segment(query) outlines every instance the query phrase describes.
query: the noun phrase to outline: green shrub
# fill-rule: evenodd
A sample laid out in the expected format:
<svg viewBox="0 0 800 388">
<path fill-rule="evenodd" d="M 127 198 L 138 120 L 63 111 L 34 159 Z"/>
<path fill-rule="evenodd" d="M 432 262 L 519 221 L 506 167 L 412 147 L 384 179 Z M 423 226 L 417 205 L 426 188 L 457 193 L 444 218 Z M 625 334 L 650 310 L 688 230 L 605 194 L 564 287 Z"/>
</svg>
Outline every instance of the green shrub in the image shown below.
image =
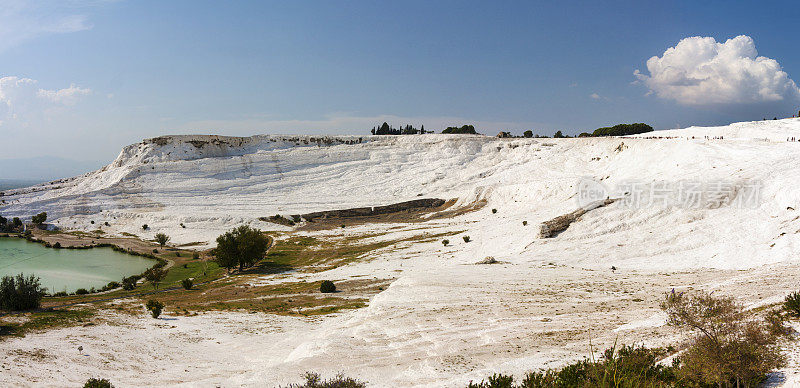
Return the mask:
<svg viewBox="0 0 800 388">
<path fill-rule="evenodd" d="M 336 288 L 335 285 L 332 281 L 326 280 L 320 284 L 320 292 L 325 293 L 331 293 L 336 292 Z"/>
<path fill-rule="evenodd" d="M 58 249 L 62 248 L 61 244 L 59 243 L 61 242 L 56 242 L 53 244 L 53 248 Z"/>
<path fill-rule="evenodd" d="M 7 310 L 16 311 L 34 309 L 39 307 L 42 297 L 45 295 L 46 289 L 41 287 L 39 278 L 32 275 L 25 277 L 22 273 L 15 277 L 11 276 L 4 276 L 0 282 L 0 309 Z"/>
<path fill-rule="evenodd" d="M 783 307 L 787 314 L 793 317 L 798 318 L 800 317 L 800 292 L 793 292 L 786 296 Z"/>
<path fill-rule="evenodd" d="M 134 276 L 130 276 L 132 277 L 127 277 L 122 279 L 122 286 L 123 290 L 132 290 L 136 288 L 136 284 L 138 279 Z"/>
<path fill-rule="evenodd" d="M 470 242 L 470 237 L 465 235 L 465 236 L 462 237 L 464 242 L 466 243 Z"/>
<path fill-rule="evenodd" d="M 340 373 L 328 380 L 323 380 L 318 373 L 307 372 L 304 376 L 306 381 L 302 384 L 292 384 L 287 387 L 290 388 L 365 388 L 367 383 L 351 378 L 347 377 Z"/>
<path fill-rule="evenodd" d="M 448 127 L 441 132 L 444 134 L 475 134 L 477 133 L 473 125 L 464 125 L 461 127 Z"/>
<path fill-rule="evenodd" d="M 682 366 L 679 371 L 682 378 L 708 385 L 727 386 L 755 386 L 763 380 L 769 372 L 781 366 L 786 361 L 780 351 L 779 343 L 781 330 L 775 327 L 775 322 L 761 319 L 756 319 L 745 312 L 744 307 L 728 297 L 717 297 L 701 292 L 690 296 L 673 290 L 660 305 L 668 317 L 668 324 L 690 331 L 694 336 L 681 356 Z"/>
<path fill-rule="evenodd" d="M 677 380 L 675 375 L 676 365 L 661 365 L 656 363 L 666 354 L 663 350 L 621 345 L 618 349 L 616 345 L 604 351 L 602 357 L 596 360 L 585 359 L 565 366 L 559 369 L 552 369 L 540 372 L 531 372 L 527 374 L 520 384 L 515 385 L 513 377 L 508 375 L 494 374 L 485 381 L 478 383 L 469 383 L 468 388 L 515 388 L 586 387 L 669 387 L 674 386 Z"/>
<path fill-rule="evenodd" d="M 181 281 L 181 285 L 182 285 L 184 289 L 189 290 L 193 287 L 193 281 L 190 279 L 185 279 Z"/>
<path fill-rule="evenodd" d="M 197 260 L 200 259 L 200 254 L 197 252 L 193 252 L 192 257 L 193 260 Z"/>
<path fill-rule="evenodd" d="M 84 295 L 89 294 L 89 291 L 84 288 L 80 288 L 75 291 L 76 296 L 77 295 Z"/>
<path fill-rule="evenodd" d="M 105 286 L 100 290 L 105 291 L 106 291 L 121 287 L 120 286 L 120 283 L 115 281 L 111 281 Z"/>
<path fill-rule="evenodd" d="M 527 226 L 528 222 L 526 221 L 524 221 L 522 222 L 523 226 Z"/>
<path fill-rule="evenodd" d="M 68 293 L 65 291 L 60 291 L 55 293 L 51 296 L 56 297 L 61 297 L 68 296 Z"/>
<path fill-rule="evenodd" d="M 150 299 L 152 300 L 148 300 L 145 306 L 147 309 L 151 314 L 153 318 L 158 318 L 163 310 L 164 304 L 158 301 L 154 300 Z"/>
<path fill-rule="evenodd" d="M 442 242 L 444 246 L 447 246 L 449 244 L 449 240 L 448 239 L 444 239 Z"/>
<path fill-rule="evenodd" d="M 143 224 L 142 227 L 143 231 L 144 230 L 150 229 L 149 228 L 148 224 Z"/>
<path fill-rule="evenodd" d="M 497 212 L 497 209 L 495 208 L 494 208 L 490 211 L 494 214 L 498 213 Z"/>
<path fill-rule="evenodd" d="M 83 387 L 86 388 L 114 388 L 114 387 L 109 380 L 105 379 L 90 378 L 84 385 Z"/>
</svg>

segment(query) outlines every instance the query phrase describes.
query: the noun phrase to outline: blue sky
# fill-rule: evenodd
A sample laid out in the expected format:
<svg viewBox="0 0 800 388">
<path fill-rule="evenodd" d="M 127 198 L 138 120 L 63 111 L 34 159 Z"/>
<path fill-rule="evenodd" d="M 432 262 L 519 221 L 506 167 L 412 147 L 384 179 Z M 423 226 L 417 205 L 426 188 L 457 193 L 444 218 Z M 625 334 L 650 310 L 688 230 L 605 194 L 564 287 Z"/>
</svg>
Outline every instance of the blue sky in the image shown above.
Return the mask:
<svg viewBox="0 0 800 388">
<path fill-rule="evenodd" d="M 69 1 L 32 3 L 0 0 L 0 79 L 0 100 L 10 107 L 4 112 L 0 107 L 0 159 L 43 155 L 106 162 L 114 158 L 122 146 L 161 134 L 202 133 L 245 135 L 260 133 L 363 134 L 386 119 L 396 125 L 408 123 L 441 130 L 443 126 L 475 123 L 478 130 L 491 135 L 501 130 L 552 134 L 556 129 L 572 134 L 622 122 L 646 122 L 660 129 L 787 116 L 800 110 L 800 99 L 790 79 L 800 76 L 798 9 L 793 2 L 577 2 L 359 1 L 339 2 Z M 748 64 L 721 54 L 710 58 L 713 76 L 700 70 L 649 72 L 647 61 L 689 37 L 711 37 L 719 45 L 742 34 L 748 38 L 735 40 L 735 54 L 752 48 L 774 63 L 753 60 Z M 659 68 L 664 69 L 693 65 L 693 56 L 714 44 L 694 39 Z"/>
</svg>

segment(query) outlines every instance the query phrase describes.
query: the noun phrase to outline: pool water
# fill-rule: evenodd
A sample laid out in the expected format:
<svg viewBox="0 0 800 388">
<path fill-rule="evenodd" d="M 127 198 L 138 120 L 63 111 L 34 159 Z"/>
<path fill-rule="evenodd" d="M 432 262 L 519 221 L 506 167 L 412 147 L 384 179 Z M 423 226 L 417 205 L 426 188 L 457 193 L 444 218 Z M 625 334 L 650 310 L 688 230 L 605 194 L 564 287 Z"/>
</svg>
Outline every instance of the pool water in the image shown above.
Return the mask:
<svg viewBox="0 0 800 388">
<path fill-rule="evenodd" d="M 112 281 L 120 282 L 123 277 L 139 274 L 155 264 L 154 260 L 115 251 L 110 248 L 72 249 L 60 249 L 48 248 L 38 243 L 34 243 L 18 238 L 0 238 L 0 276 L 21 274 L 38 276 L 42 286 L 47 288 L 49 293 L 64 291 L 73 292 L 79 288 L 91 289 L 91 287 L 100 288 Z"/>
</svg>

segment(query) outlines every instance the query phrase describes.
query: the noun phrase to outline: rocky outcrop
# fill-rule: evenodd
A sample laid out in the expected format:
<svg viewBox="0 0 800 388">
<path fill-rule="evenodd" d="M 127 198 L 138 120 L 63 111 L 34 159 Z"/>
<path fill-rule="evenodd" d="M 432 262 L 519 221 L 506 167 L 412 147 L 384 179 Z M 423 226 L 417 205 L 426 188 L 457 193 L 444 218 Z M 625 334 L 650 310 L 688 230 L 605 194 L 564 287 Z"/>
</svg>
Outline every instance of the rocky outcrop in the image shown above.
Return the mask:
<svg viewBox="0 0 800 388">
<path fill-rule="evenodd" d="M 382 206 L 355 208 L 339 210 L 324 211 L 309 213 L 300 216 L 307 221 L 312 221 L 316 219 L 341 218 L 361 217 L 393 213 L 411 210 L 416 210 L 439 207 L 445 204 L 443 199 L 430 198 L 428 199 L 419 199 Z"/>
<path fill-rule="evenodd" d="M 570 213 L 553 218 L 540 224 L 539 238 L 550 238 L 567 229 L 570 225 L 572 223 L 576 221 L 582 216 L 589 211 L 601 207 L 606 206 L 617 200 L 615 199 L 605 199 L 607 200 L 597 202 L 592 206 L 583 207 Z"/>
</svg>

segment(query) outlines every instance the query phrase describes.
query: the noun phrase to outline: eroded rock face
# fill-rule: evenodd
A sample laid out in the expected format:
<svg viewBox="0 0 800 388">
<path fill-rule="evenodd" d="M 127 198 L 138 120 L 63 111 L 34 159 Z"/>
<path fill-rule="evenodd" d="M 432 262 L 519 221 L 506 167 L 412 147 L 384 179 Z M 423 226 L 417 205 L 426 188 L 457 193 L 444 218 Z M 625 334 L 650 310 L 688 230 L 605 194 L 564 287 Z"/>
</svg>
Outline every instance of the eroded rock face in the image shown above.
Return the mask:
<svg viewBox="0 0 800 388">
<path fill-rule="evenodd" d="M 445 204 L 445 200 L 432 198 L 420 199 L 402 202 L 394 204 L 382 206 L 354 208 L 348 209 L 316 212 L 300 215 L 305 219 L 311 221 L 320 218 L 342 218 L 368 216 L 394 213 L 409 210 L 415 210 L 439 207 Z"/>
</svg>

